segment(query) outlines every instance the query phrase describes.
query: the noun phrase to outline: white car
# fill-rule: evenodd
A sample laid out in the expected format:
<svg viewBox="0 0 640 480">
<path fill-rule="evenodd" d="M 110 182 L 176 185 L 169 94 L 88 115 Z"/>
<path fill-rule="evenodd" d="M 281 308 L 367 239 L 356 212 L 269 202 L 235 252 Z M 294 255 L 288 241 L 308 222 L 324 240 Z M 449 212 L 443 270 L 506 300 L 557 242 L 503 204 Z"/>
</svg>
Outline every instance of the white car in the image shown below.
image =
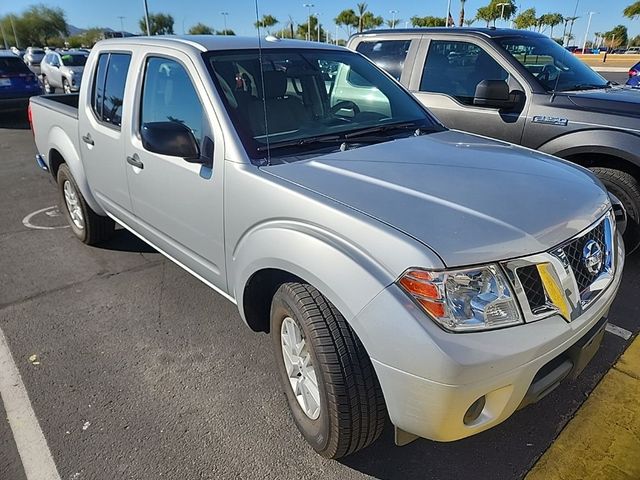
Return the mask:
<svg viewBox="0 0 640 480">
<path fill-rule="evenodd" d="M 56 89 L 61 89 L 66 93 L 76 92 L 79 90 L 84 68 L 88 55 L 83 52 L 71 51 L 63 52 L 49 51 L 45 56 L 41 64 L 41 76 L 46 94 L 54 93 Z"/>
</svg>

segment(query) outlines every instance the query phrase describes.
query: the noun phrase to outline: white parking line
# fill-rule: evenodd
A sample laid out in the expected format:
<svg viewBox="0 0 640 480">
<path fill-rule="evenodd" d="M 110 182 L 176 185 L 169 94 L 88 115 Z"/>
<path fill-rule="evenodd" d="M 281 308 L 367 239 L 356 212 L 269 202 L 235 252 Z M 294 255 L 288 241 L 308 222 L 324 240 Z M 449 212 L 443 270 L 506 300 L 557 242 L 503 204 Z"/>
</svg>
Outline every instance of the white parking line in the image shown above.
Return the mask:
<svg viewBox="0 0 640 480">
<path fill-rule="evenodd" d="M 0 328 L 0 395 L 3 401 L 7 417 L 10 425 L 26 476 L 28 480 L 61 480 L 46 441 L 32 407 L 17 367 L 13 359 L 4 334 Z"/>
<path fill-rule="evenodd" d="M 625 329 L 609 323 L 608 325 L 607 323 L 605 330 L 608 332 L 618 336 L 624 339 L 625 340 L 629 340 L 633 333 Z"/>
</svg>

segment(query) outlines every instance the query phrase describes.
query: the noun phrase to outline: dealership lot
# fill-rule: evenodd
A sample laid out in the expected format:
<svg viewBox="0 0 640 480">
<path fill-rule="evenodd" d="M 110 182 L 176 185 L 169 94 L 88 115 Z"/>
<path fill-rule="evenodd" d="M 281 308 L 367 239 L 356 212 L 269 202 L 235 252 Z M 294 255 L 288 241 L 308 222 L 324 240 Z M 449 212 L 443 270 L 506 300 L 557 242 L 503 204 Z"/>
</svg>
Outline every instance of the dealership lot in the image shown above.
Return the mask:
<svg viewBox="0 0 640 480">
<path fill-rule="evenodd" d="M 13 116 L 0 125 L 0 210 L 0 324 L 62 478 L 359 478 L 367 475 L 377 478 L 522 478 L 628 344 L 628 339 L 608 333 L 599 354 L 577 382 L 564 385 L 540 403 L 519 413 L 498 428 L 454 444 L 439 444 L 421 440 L 401 449 L 393 446 L 391 427 L 374 446 L 340 462 L 322 460 L 306 445 L 294 427 L 278 385 L 268 337 L 251 333 L 242 323 L 235 307 L 128 233 L 120 230 L 115 239 L 100 248 L 85 247 L 74 239 L 56 208 L 57 198 L 49 176 L 35 168 L 32 134 Z M 635 334 L 639 329 L 635 296 L 640 278 L 637 255 L 628 260 L 624 282 L 610 317 L 612 323 Z M 0 450 L 0 467 L 21 476 L 20 462 L 2 411 L 0 441 L 9 448 Z"/>
</svg>

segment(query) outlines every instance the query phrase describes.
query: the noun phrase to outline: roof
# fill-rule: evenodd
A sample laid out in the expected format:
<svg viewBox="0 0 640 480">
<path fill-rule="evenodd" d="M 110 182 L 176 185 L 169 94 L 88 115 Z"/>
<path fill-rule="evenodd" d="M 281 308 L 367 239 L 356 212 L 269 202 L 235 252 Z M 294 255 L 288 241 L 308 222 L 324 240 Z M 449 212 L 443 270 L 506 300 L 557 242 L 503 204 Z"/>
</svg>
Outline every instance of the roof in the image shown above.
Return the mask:
<svg viewBox="0 0 640 480">
<path fill-rule="evenodd" d="M 10 57 L 19 58 L 13 51 L 9 50 L 0 50 L 0 57 Z"/>
<path fill-rule="evenodd" d="M 219 35 L 161 35 L 157 36 L 145 36 L 109 39 L 98 42 L 95 46 L 114 45 L 129 45 L 140 44 L 170 47 L 187 47 L 194 48 L 203 52 L 214 50 L 255 49 L 259 47 L 258 37 L 229 36 Z M 299 40 L 281 39 L 271 36 L 261 38 L 260 44 L 263 49 L 278 48 L 344 49 L 337 46 L 325 43 L 311 42 Z"/>
<path fill-rule="evenodd" d="M 354 36 L 382 35 L 401 34 L 427 34 L 431 33 L 444 34 L 470 34 L 492 38 L 512 36 L 537 37 L 544 37 L 544 35 L 537 32 L 526 30 L 499 28 L 449 27 L 430 27 L 426 28 L 389 29 L 381 29 L 371 30 L 361 33 L 355 34 Z"/>
</svg>

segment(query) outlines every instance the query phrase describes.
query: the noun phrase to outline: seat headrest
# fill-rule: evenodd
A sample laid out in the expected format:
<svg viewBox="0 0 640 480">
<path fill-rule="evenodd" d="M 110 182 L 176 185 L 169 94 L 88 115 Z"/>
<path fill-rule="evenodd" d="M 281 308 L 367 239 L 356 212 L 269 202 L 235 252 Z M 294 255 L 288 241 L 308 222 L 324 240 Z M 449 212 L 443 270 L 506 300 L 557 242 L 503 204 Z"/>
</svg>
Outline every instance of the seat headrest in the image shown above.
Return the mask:
<svg viewBox="0 0 640 480">
<path fill-rule="evenodd" d="M 285 72 L 279 71 L 264 71 L 264 93 L 263 98 L 268 99 L 282 97 L 285 95 L 287 88 L 287 78 Z"/>
</svg>

